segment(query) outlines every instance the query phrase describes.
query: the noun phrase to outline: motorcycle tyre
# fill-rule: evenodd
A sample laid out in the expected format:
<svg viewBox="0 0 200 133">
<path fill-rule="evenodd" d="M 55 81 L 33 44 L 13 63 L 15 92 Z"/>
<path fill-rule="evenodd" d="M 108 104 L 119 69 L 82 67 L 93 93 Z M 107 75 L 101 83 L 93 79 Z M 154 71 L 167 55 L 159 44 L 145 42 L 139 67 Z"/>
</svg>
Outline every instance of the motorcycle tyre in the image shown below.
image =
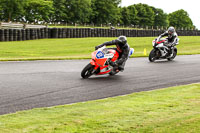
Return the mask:
<svg viewBox="0 0 200 133">
<path fill-rule="evenodd" d="M 89 63 L 89 64 L 85 66 L 86 67 L 82 70 L 81 74 L 82 78 L 87 79 L 85 78 L 89 78 L 92 74 L 93 76 L 92 70 L 93 72 L 94 66 L 93 65 Z"/>
<path fill-rule="evenodd" d="M 153 49 L 152 50 L 149 55 L 149 60 L 150 62 L 154 62 L 156 59 L 156 53 L 155 55 L 156 51 L 157 50 Z"/>
<path fill-rule="evenodd" d="M 177 54 L 177 50 L 174 50 L 173 56 L 169 58 L 168 59 L 167 57 L 168 61 L 172 61 L 176 56 Z"/>
</svg>

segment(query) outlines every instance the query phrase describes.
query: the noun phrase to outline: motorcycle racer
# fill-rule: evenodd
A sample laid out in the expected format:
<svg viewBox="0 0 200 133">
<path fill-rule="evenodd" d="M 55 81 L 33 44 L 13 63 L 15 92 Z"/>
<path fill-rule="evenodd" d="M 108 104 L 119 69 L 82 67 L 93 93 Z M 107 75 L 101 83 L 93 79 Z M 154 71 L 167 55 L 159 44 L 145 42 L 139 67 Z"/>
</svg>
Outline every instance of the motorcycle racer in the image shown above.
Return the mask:
<svg viewBox="0 0 200 133">
<path fill-rule="evenodd" d="M 119 55 L 119 57 L 117 61 L 115 62 L 114 62 L 110 60 L 109 61 L 108 63 L 112 66 L 115 67 L 117 67 L 116 71 L 123 71 L 124 69 L 125 63 L 128 58 L 130 49 L 129 45 L 128 45 L 126 36 L 119 36 L 117 39 L 110 41 L 104 43 L 95 47 L 95 50 L 104 46 L 116 45 L 117 48 L 111 48 L 114 49 L 117 51 L 118 51 Z"/>
<path fill-rule="evenodd" d="M 168 40 L 168 44 L 165 45 L 169 48 L 168 54 L 169 56 L 173 53 L 172 52 L 171 48 L 176 45 L 178 44 L 178 39 L 179 41 L 178 37 L 177 32 L 176 34 L 175 28 L 171 26 L 171 27 L 168 28 L 168 30 L 161 34 L 156 40 L 159 41 L 162 37 L 167 36 L 169 37 L 165 38 Z"/>
</svg>

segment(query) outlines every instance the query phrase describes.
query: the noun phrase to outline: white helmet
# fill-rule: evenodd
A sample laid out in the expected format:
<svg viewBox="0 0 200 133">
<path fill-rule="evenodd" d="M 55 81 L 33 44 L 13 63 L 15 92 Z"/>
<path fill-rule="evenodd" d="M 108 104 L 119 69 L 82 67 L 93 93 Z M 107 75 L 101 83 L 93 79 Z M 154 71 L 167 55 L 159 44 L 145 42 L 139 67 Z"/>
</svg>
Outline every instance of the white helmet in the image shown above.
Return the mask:
<svg viewBox="0 0 200 133">
<path fill-rule="evenodd" d="M 171 27 L 168 28 L 168 32 L 169 34 L 173 34 L 175 32 L 175 28 L 171 26 Z"/>
</svg>

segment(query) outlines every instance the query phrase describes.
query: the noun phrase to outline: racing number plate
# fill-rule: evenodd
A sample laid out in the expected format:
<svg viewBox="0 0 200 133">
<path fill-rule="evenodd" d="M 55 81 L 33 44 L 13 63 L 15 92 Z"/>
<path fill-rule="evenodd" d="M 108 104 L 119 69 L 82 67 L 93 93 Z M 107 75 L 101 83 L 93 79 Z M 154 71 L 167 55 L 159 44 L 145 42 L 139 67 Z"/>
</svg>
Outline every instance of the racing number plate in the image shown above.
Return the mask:
<svg viewBox="0 0 200 133">
<path fill-rule="evenodd" d="M 96 55 L 96 57 L 97 59 L 104 58 L 104 53 L 100 51 L 98 51 Z"/>
</svg>

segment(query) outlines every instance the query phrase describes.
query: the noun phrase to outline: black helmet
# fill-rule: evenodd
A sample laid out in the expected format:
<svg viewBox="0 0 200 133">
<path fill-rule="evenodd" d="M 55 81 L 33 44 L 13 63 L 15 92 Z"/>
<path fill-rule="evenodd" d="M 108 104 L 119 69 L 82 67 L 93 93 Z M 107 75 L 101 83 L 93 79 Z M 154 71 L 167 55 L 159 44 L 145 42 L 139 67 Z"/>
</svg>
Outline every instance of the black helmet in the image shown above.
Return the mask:
<svg viewBox="0 0 200 133">
<path fill-rule="evenodd" d="M 168 29 L 168 33 L 171 34 L 173 34 L 175 32 L 175 28 L 173 27 L 169 27 Z"/>
<path fill-rule="evenodd" d="M 119 36 L 117 40 L 118 40 L 123 44 L 125 45 L 127 43 L 127 39 L 126 36 Z"/>
</svg>

